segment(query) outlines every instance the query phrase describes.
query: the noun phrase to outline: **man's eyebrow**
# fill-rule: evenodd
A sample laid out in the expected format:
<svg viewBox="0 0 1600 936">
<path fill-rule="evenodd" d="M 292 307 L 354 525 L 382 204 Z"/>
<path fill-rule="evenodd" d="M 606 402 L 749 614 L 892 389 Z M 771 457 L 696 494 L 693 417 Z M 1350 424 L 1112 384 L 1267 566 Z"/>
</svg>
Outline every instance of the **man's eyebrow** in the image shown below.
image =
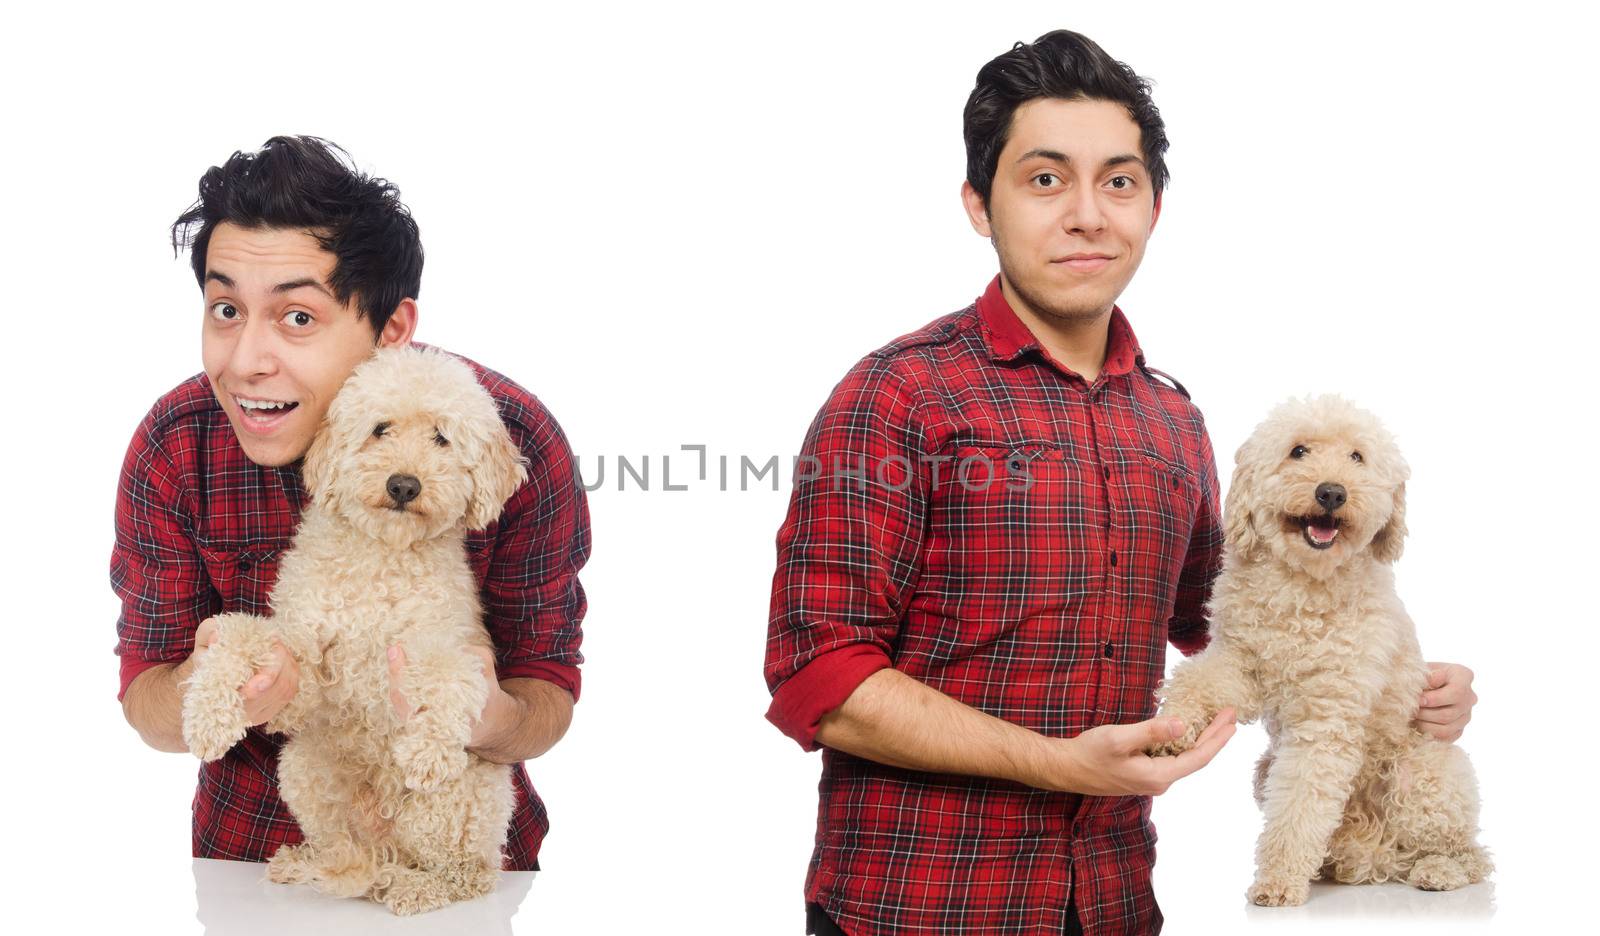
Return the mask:
<svg viewBox="0 0 1600 936">
<path fill-rule="evenodd" d="M 273 287 L 273 292 L 278 293 L 288 292 L 298 288 L 307 287 L 312 287 L 325 294 L 330 298 L 334 298 L 331 292 L 317 279 L 310 277 L 304 277 L 299 279 L 279 284 Z"/>
<path fill-rule="evenodd" d="M 1070 165 L 1072 161 L 1068 155 L 1059 151 L 1041 148 L 1036 148 L 1023 153 L 1016 162 L 1021 163 L 1034 158 L 1042 158 Z M 1141 158 L 1131 153 L 1126 153 L 1107 158 L 1101 168 L 1110 168 L 1120 165 L 1131 163 L 1137 164 L 1143 168 L 1147 168 Z"/>
<path fill-rule="evenodd" d="M 1071 163 L 1070 157 L 1059 151 L 1040 148 L 1036 148 L 1023 153 L 1017 160 L 1018 164 L 1034 158 L 1043 158 L 1062 163 Z"/>
<path fill-rule="evenodd" d="M 282 293 L 289 292 L 302 287 L 311 287 L 316 289 L 331 298 L 337 298 L 318 280 L 311 277 L 302 278 L 278 284 L 271 289 L 275 293 Z M 234 281 L 223 273 L 213 270 L 208 270 L 205 278 L 207 282 L 214 280 L 231 289 L 236 287 Z"/>
</svg>

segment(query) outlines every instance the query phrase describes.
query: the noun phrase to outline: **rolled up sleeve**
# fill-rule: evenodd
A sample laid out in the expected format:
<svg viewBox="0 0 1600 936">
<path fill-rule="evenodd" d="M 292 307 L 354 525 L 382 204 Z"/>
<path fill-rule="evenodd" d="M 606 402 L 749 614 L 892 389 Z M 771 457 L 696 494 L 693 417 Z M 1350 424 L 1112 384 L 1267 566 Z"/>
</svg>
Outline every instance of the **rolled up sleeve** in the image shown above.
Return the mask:
<svg viewBox="0 0 1600 936">
<path fill-rule="evenodd" d="M 773 698 L 766 717 L 808 751 L 817 749 L 815 735 L 821 718 L 839 705 L 872 673 L 891 665 L 900 622 L 918 575 L 928 496 L 924 442 L 912 388 L 889 360 L 869 355 L 842 379 L 811 425 L 797 461 L 789 510 L 777 536 L 777 567 L 773 581 L 764 674 Z"/>
<path fill-rule="evenodd" d="M 130 443 L 120 475 L 115 507 L 115 536 L 110 565 L 110 584 L 121 601 L 115 652 L 120 659 L 120 702 L 137 675 L 160 664 L 182 662 L 192 651 L 198 623 L 220 610 L 220 598 L 212 587 L 193 540 L 191 515 L 184 505 L 184 489 L 170 455 L 164 451 L 148 417 Z"/>
<path fill-rule="evenodd" d="M 568 690 L 576 701 L 581 691 L 582 623 L 586 610 L 586 596 L 577 575 L 591 554 L 590 524 L 586 498 L 566 436 L 545 408 L 530 396 L 519 401 L 514 421 L 519 448 L 528 461 L 529 478 L 510 498 L 501 516 L 490 565 L 483 586 L 486 625 L 496 649 L 497 678 L 538 677 Z"/>
</svg>

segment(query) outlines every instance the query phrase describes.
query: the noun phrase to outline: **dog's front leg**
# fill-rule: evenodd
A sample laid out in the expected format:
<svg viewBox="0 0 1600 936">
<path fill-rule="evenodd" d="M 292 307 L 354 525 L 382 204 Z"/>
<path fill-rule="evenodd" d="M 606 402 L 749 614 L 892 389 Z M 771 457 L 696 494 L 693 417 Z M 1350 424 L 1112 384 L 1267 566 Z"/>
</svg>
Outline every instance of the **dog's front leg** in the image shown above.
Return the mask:
<svg viewBox="0 0 1600 936">
<path fill-rule="evenodd" d="M 1177 755 L 1192 748 L 1203 730 L 1223 708 L 1234 707 L 1238 722 L 1248 723 L 1260 716 L 1261 692 L 1245 649 L 1223 638 L 1218 638 L 1203 652 L 1178 664 L 1171 679 L 1164 682 L 1156 694 L 1161 700 L 1160 715 L 1182 718 L 1187 729 L 1183 736 L 1149 749 L 1148 753 L 1158 756 Z"/>
<path fill-rule="evenodd" d="M 273 650 L 275 631 L 271 620 L 250 614 L 235 612 L 214 617 L 219 637 L 202 655 L 194 671 L 183 684 L 183 736 L 191 752 L 207 762 L 220 758 L 244 736 L 248 728 L 247 719 L 241 688 L 256 671 L 271 665 L 276 659 Z"/>
<path fill-rule="evenodd" d="M 309 718 L 322 704 L 322 688 L 327 677 L 322 671 L 324 651 L 318 644 L 316 635 L 294 625 L 294 620 L 278 616 L 273 619 L 280 625 L 279 637 L 300 668 L 300 679 L 295 693 L 275 715 L 263 725 L 266 731 L 292 736 L 303 731 Z"/>
<path fill-rule="evenodd" d="M 1258 842 L 1256 879 L 1246 894 L 1252 903 L 1262 906 L 1303 905 L 1309 895 L 1309 885 L 1324 863 L 1330 838 L 1339 825 L 1354 781 L 1365 755 L 1359 738 L 1330 730 L 1289 727 L 1280 737 L 1261 789 L 1261 804 L 1267 822 Z"/>
<path fill-rule="evenodd" d="M 394 740 L 393 754 L 404 775 L 406 787 L 427 792 L 463 772 L 469 763 L 465 748 L 471 737 L 473 721 L 481 715 L 489 697 L 489 687 L 478 658 L 459 645 L 434 647 L 405 641 L 406 664 L 401 671 L 401 692 L 412 710 Z"/>
<path fill-rule="evenodd" d="M 292 736 L 299 733 L 305 728 L 309 715 L 320 706 L 321 686 L 313 668 L 316 664 L 301 661 L 301 678 L 296 692 L 280 710 L 263 725 L 266 731 Z M 302 659 L 297 652 L 292 651 L 298 660 Z"/>
</svg>

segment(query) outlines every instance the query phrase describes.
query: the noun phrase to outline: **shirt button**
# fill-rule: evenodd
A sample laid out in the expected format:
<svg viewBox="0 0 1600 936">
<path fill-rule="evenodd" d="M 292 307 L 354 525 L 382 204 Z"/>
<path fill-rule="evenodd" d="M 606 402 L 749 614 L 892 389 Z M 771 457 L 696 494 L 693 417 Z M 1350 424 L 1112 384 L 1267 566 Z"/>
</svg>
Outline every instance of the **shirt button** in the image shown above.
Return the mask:
<svg viewBox="0 0 1600 936">
<path fill-rule="evenodd" d="M 246 559 L 239 559 L 236 564 L 236 567 L 239 572 L 248 572 L 251 567 L 250 561 Z"/>
<path fill-rule="evenodd" d="M 1103 650 L 1103 654 L 1106 659 L 1110 659 L 1114 658 L 1114 645 L 1109 639 L 1104 645 Z"/>
<path fill-rule="evenodd" d="M 1117 566 L 1118 562 L 1118 557 L 1116 551 L 1112 550 L 1110 554 L 1110 563 L 1113 567 Z"/>
<path fill-rule="evenodd" d="M 1111 475 L 1111 470 L 1109 466 L 1105 466 L 1103 469 L 1103 477 L 1108 481 Z"/>
</svg>

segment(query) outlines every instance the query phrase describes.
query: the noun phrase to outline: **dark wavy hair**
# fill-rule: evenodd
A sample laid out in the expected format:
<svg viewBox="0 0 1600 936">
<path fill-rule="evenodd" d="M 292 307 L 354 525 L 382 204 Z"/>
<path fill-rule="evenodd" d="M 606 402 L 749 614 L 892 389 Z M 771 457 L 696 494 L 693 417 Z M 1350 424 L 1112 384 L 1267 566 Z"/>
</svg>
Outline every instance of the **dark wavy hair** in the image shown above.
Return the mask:
<svg viewBox="0 0 1600 936">
<path fill-rule="evenodd" d="M 1140 130 L 1142 157 L 1150 175 L 1155 199 L 1160 197 L 1170 178 L 1163 157 L 1169 145 L 1162 119 L 1150 96 L 1150 83 L 1125 64 L 1112 59 L 1100 46 L 1081 34 L 1057 29 L 1038 38 L 1032 45 L 1018 41 L 1012 49 L 988 62 L 979 72 L 963 113 L 963 131 L 967 155 L 967 180 L 988 204 L 1000 154 L 1007 141 L 1013 114 L 1021 105 L 1033 99 L 1102 100 L 1123 104 Z"/>
<path fill-rule="evenodd" d="M 336 258 L 329 284 L 339 302 L 347 304 L 356 297 L 358 314 L 369 321 L 376 337 L 402 299 L 418 297 L 424 256 L 417 226 L 392 182 L 360 172 L 343 148 L 313 136 L 274 136 L 255 152 L 234 152 L 223 165 L 210 167 L 199 180 L 199 199 L 176 220 L 171 229 L 175 254 L 188 247 L 196 280 L 204 290 L 208 242 L 217 224 L 227 222 L 246 228 L 303 229 Z"/>
</svg>

